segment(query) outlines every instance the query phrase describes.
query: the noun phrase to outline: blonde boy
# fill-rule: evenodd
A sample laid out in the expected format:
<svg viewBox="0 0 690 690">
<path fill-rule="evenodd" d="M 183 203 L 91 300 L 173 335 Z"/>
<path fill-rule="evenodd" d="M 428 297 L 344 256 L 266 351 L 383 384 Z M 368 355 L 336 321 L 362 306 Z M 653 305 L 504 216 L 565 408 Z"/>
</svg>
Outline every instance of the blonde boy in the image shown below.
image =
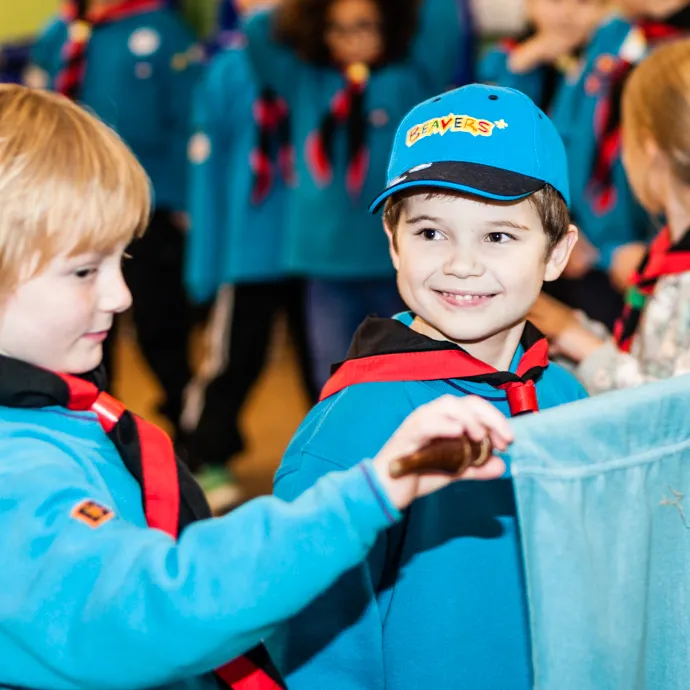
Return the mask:
<svg viewBox="0 0 690 690">
<path fill-rule="evenodd" d="M 511 433 L 501 416 L 481 401 L 442 400 L 414 414 L 373 461 L 360 462 L 352 471 L 329 477 L 291 506 L 273 498 L 256 500 L 225 519 L 205 520 L 209 512 L 200 490 L 174 456 L 169 438 L 105 393 L 99 369 L 104 341 L 115 315 L 129 306 L 131 298 L 120 274 L 124 248 L 147 225 L 150 201 L 149 181 L 134 157 L 111 130 L 64 98 L 15 86 L 0 86 L 0 479 L 2 486 L 0 517 L 0 686 L 47 688 L 237 688 L 243 679 L 264 690 L 283 686 L 259 642 L 278 622 L 295 614 L 345 571 L 363 559 L 378 533 L 400 518 L 400 511 L 415 497 L 445 485 L 454 478 L 431 477 L 390 480 L 388 463 L 433 437 L 454 435 L 478 426 L 503 448 Z M 496 458 L 474 477 L 495 477 L 504 470 Z"/>
</svg>

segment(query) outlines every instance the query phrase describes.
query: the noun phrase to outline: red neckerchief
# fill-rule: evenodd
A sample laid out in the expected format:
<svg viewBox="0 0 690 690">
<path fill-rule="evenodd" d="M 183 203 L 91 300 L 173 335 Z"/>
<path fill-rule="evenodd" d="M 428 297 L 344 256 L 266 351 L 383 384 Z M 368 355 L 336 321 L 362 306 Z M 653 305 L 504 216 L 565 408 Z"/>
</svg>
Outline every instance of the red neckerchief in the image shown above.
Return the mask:
<svg viewBox="0 0 690 690">
<path fill-rule="evenodd" d="M 614 326 L 614 338 L 619 349 L 624 352 L 629 352 L 640 323 L 641 315 L 648 299 L 653 294 L 659 279 L 664 276 L 680 274 L 690 271 L 690 229 L 676 244 L 672 244 L 669 228 L 665 227 L 657 236 L 637 269 L 630 279 L 623 313 Z"/>
<path fill-rule="evenodd" d="M 95 413 L 103 429 L 114 445 L 128 471 L 140 485 L 147 524 L 177 539 L 184 528 L 196 520 L 210 518 L 211 514 L 203 493 L 183 463 L 176 458 L 171 440 L 161 429 L 128 411 L 123 404 L 102 390 L 105 383 L 103 374 L 99 370 L 83 378 L 50 372 L 21 361 L 0 355 L 0 405 L 17 408 L 37 408 L 58 406 L 77 411 L 91 411 Z M 226 687 L 230 690 L 284 690 L 284 686 L 264 647 L 261 645 L 216 671 L 220 687 Z"/>
<path fill-rule="evenodd" d="M 261 93 L 254 105 L 253 111 L 258 133 L 256 146 L 251 154 L 250 162 L 254 177 L 252 193 L 252 203 L 259 204 L 266 199 L 273 185 L 274 163 L 272 158 L 275 140 L 277 148 L 277 166 L 285 183 L 290 186 L 294 181 L 294 151 L 291 143 L 289 113 L 286 102 L 271 89 L 265 88 Z"/>
<path fill-rule="evenodd" d="M 542 334 L 530 323 L 526 323 L 521 340 L 524 353 L 515 373 L 499 371 L 493 367 L 475 358 L 459 347 L 446 342 L 436 341 L 414 332 L 402 323 L 392 319 L 368 318 L 355 336 L 355 344 L 368 330 L 374 341 L 372 351 L 382 347 L 381 329 L 389 331 L 390 338 L 384 338 L 388 344 L 394 343 L 397 337 L 410 343 L 416 341 L 412 347 L 401 344 L 400 351 L 391 351 L 391 347 L 384 345 L 389 351 L 378 354 L 372 353 L 350 358 L 336 366 L 331 377 L 324 387 L 319 400 L 323 400 L 352 385 L 359 383 L 461 379 L 472 382 L 485 383 L 506 391 L 511 416 L 538 411 L 535 383 L 548 365 L 548 343 Z"/>
<path fill-rule="evenodd" d="M 353 79 L 345 75 L 345 87 L 337 92 L 331 101 L 329 111 L 323 119 L 318 129 L 308 136 L 305 145 L 306 162 L 315 181 L 322 186 L 328 186 L 333 180 L 333 145 L 336 132 L 341 127 L 346 127 L 348 140 L 347 147 L 347 160 L 346 187 L 350 195 L 354 197 L 359 195 L 366 179 L 369 165 L 369 153 L 367 145 L 368 120 L 364 102 L 368 79 Z"/>
<path fill-rule="evenodd" d="M 63 4 L 61 15 L 68 27 L 68 39 L 62 50 L 63 64 L 55 80 L 55 90 L 60 93 L 74 100 L 78 99 L 86 69 L 87 51 L 93 29 L 99 26 L 137 15 L 158 10 L 166 6 L 164 0 L 127 0 L 93 11 L 86 10 L 87 0 L 71 0 Z"/>
<path fill-rule="evenodd" d="M 596 72 L 588 77 L 584 87 L 592 94 L 598 91 L 600 95 L 595 109 L 594 130 L 597 140 L 588 189 L 589 198 L 593 209 L 599 215 L 607 214 L 615 205 L 617 200 L 616 190 L 613 181 L 613 168 L 620 156 L 621 136 L 620 126 L 621 120 L 621 102 L 624 85 L 636 62 L 620 56 L 602 55 L 597 59 Z M 687 35 L 690 30 L 690 5 L 663 21 L 642 18 L 632 26 L 628 36 L 632 36 L 635 31 L 640 32 L 646 44 L 646 48 L 640 57 L 644 56 L 653 48 L 660 43 Z M 602 81 L 607 81 L 608 85 L 602 85 Z"/>
</svg>

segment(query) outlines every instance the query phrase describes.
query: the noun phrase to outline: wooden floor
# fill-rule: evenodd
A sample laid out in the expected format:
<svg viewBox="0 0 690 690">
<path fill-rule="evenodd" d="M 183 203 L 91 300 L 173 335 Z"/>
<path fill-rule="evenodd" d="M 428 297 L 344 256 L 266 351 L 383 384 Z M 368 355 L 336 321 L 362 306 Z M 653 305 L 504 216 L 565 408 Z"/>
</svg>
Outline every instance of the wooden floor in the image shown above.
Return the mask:
<svg viewBox="0 0 690 690">
<path fill-rule="evenodd" d="M 272 478 L 288 442 L 307 411 L 307 403 L 299 385 L 294 358 L 291 349 L 285 345 L 285 339 L 279 335 L 269 364 L 248 401 L 241 420 L 247 443 L 247 449 L 233 465 L 238 481 L 249 497 L 271 492 Z M 164 427 L 166 421 L 155 413 L 160 395 L 160 389 L 142 357 L 128 328 L 122 328 L 116 354 L 116 377 L 114 383 L 115 393 L 131 410 Z"/>
</svg>

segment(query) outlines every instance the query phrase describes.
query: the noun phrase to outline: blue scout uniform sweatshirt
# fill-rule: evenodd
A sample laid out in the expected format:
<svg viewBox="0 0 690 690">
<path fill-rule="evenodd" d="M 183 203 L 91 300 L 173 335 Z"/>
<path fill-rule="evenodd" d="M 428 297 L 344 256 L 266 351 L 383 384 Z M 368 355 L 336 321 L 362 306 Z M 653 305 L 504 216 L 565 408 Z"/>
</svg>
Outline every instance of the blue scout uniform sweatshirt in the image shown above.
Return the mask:
<svg viewBox="0 0 690 690">
<path fill-rule="evenodd" d="M 386 237 L 379 218 L 368 213 L 368 204 L 385 185 L 388 160 L 397 125 L 407 111 L 416 104 L 446 89 L 451 83 L 459 49 L 459 14 L 454 0 L 424 0 L 420 14 L 420 28 L 406 59 L 372 71 L 365 94 L 365 107 L 369 117 L 367 144 L 370 156 L 368 173 L 361 193 L 354 199 L 345 188 L 347 136 L 341 126 L 334 139 L 333 181 L 325 189 L 314 180 L 305 160 L 305 143 L 309 135 L 317 130 L 329 109 L 332 97 L 346 85 L 343 75 L 337 69 L 307 64 L 289 49 L 276 43 L 272 31 L 272 13 L 266 11 L 253 14 L 245 19 L 250 55 L 260 82 L 272 87 L 288 101 L 292 116 L 296 161 L 297 185 L 287 212 L 286 266 L 290 271 L 320 279 L 366 279 L 393 276 Z"/>
<path fill-rule="evenodd" d="M 116 130 L 133 151 L 152 180 L 156 207 L 182 211 L 186 205 L 187 144 L 190 132 L 189 111 L 194 85 L 200 71 L 200 49 L 190 32 L 172 9 L 162 9 L 135 15 L 94 28 L 87 50 L 87 65 L 79 100 L 83 105 Z M 32 61 L 47 73 L 51 88 L 62 66 L 62 51 L 68 37 L 67 26 L 63 20 L 57 19 L 50 24 L 38 40 L 32 52 Z"/>
<path fill-rule="evenodd" d="M 461 482 L 419 501 L 404 513 L 403 521 L 379 537 L 366 563 L 351 570 L 300 614 L 283 624 L 265 643 L 292 690 L 327 688 L 331 690 L 407 690 L 416 689 L 527 690 L 532 688 L 527 604 L 524 592 L 517 518 L 511 479 L 505 478 L 489 482 Z M 416 408 L 444 394 L 481 396 L 509 415 L 505 394 L 489 385 L 457 380 L 361 383 L 350 386 L 319 403 L 306 418 L 290 444 L 275 479 L 275 495 L 293 500 L 329 471 L 350 468 L 359 456 L 373 457 L 405 417 Z M 553 363 L 535 385 L 541 410 L 585 397 L 585 391 L 572 375 Z M 383 338 L 373 347 L 381 352 L 392 353 L 396 345 Z M 510 369 L 514 371 L 523 352 L 519 348 Z M 399 317 L 409 325 L 413 317 L 408 313 Z M 357 358 L 361 353 L 355 350 L 349 356 Z"/>
<path fill-rule="evenodd" d="M 268 196 L 260 203 L 254 203 L 251 197 L 254 180 L 249 158 L 257 143 L 258 129 L 255 123 L 253 108 L 259 93 L 244 47 L 239 44 L 218 53 L 214 58 L 197 90 L 193 118 L 195 131 L 189 144 L 190 174 L 189 206 L 191 223 L 186 264 L 186 284 L 192 297 L 200 301 L 211 299 L 222 284 L 278 280 L 285 276 L 283 256 L 286 201 L 285 185 L 278 168 L 274 166 L 273 184 Z"/>
<path fill-rule="evenodd" d="M 364 558 L 379 532 L 401 517 L 382 489 L 368 463 L 327 478 L 291 505 L 271 496 L 255 500 L 226 517 L 190 524 L 177 542 L 160 530 L 147 528 L 140 486 L 127 469 L 94 413 L 70 412 L 64 408 L 24 409 L 0 407 L 0 456 L 2 563 L 0 580 L 0 687 L 50 688 L 54 690 L 164 688 L 168 690 L 209 690 L 218 686 L 208 672 L 252 648 L 280 622 L 292 616 L 342 574 Z M 103 522 L 85 521 L 74 509 L 89 500 L 115 513 Z"/>
<path fill-rule="evenodd" d="M 571 212 L 574 221 L 589 240 L 601 253 L 597 268 L 607 271 L 616 249 L 625 243 L 649 240 L 652 230 L 648 215 L 636 201 L 630 189 L 620 156 L 615 161 L 612 170 L 612 177 L 617 199 L 608 213 L 599 214 L 590 202 L 589 186 L 598 143 L 595 128 L 597 107 L 605 90 L 609 88 L 609 77 L 599 69 L 601 58 L 619 55 L 631 32 L 631 23 L 619 17 L 613 17 L 597 31 L 584 55 L 584 66 L 575 79 L 565 81 L 554 104 L 552 113 L 565 145 L 568 159 L 572 201 Z"/>
</svg>

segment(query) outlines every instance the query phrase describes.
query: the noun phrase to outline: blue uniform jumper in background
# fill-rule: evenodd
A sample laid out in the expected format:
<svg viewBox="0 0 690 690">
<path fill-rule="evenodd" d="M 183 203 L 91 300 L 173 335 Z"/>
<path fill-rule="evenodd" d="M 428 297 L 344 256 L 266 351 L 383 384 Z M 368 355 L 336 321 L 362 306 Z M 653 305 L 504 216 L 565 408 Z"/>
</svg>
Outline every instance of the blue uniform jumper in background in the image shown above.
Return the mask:
<svg viewBox="0 0 690 690">
<path fill-rule="evenodd" d="M 194 112 L 194 134 L 190 142 L 190 211 L 191 221 L 185 279 L 191 296 L 199 302 L 217 298 L 210 357 L 224 363 L 204 384 L 203 401 L 189 446 L 194 465 L 221 466 L 244 448 L 238 418 L 246 398 L 265 366 L 278 315 L 284 312 L 298 356 L 303 385 L 311 403 L 316 400 L 306 339 L 304 282 L 290 276 L 285 266 L 285 221 L 290 195 L 290 172 L 281 167 L 279 157 L 287 142 L 280 140 L 279 127 L 289 128 L 289 114 L 283 101 L 256 82 L 241 34 L 235 34 L 233 45 L 216 54 L 196 92 Z M 262 175 L 257 174 L 256 158 L 260 158 Z"/>
</svg>

